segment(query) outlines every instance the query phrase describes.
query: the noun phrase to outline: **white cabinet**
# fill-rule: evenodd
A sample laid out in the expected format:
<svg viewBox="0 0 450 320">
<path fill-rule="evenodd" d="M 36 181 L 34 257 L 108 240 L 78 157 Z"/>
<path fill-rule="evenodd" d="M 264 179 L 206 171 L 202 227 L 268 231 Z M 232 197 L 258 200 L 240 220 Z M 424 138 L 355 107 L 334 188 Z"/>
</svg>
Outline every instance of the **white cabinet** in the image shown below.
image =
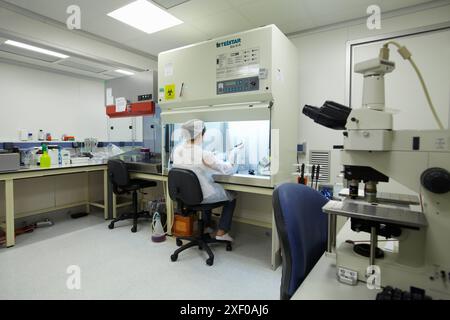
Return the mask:
<svg viewBox="0 0 450 320">
<path fill-rule="evenodd" d="M 134 141 L 139 142 L 143 140 L 143 117 L 133 117 L 131 118 L 108 118 L 108 138 L 109 142 L 130 142 Z"/>
</svg>

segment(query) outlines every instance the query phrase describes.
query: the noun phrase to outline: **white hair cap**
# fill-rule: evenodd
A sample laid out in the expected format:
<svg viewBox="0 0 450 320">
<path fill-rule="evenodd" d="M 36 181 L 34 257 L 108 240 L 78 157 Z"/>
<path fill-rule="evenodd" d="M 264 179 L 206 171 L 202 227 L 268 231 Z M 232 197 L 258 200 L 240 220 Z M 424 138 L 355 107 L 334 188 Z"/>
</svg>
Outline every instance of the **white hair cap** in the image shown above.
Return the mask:
<svg viewBox="0 0 450 320">
<path fill-rule="evenodd" d="M 197 119 L 193 119 L 188 121 L 183 124 L 181 128 L 184 130 L 184 135 L 186 139 L 191 140 L 189 139 L 194 139 L 202 133 L 205 127 L 204 122 L 201 120 Z"/>
</svg>

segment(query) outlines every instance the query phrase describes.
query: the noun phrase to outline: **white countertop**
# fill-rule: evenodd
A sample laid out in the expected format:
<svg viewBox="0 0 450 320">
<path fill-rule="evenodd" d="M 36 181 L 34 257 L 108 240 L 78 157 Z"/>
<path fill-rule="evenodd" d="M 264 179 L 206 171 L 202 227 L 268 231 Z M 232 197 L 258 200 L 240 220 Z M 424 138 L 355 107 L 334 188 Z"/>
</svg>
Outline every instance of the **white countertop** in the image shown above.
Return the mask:
<svg viewBox="0 0 450 320">
<path fill-rule="evenodd" d="M 0 176 L 2 174 L 13 174 L 27 172 L 39 171 L 52 170 L 68 169 L 77 168 L 83 167 L 98 166 L 106 165 L 106 162 L 102 161 L 95 160 L 91 160 L 87 163 L 85 163 L 73 164 L 64 166 L 62 165 L 52 166 L 48 168 L 42 168 L 39 166 L 31 166 L 21 167 L 19 170 L 13 171 L 0 172 Z"/>
<path fill-rule="evenodd" d="M 344 284 L 338 281 L 336 275 L 336 258 L 332 255 L 324 254 L 310 273 L 296 292 L 292 298 L 292 300 L 375 300 L 378 290 L 369 290 L 364 282 L 360 282 L 355 286 Z"/>
<path fill-rule="evenodd" d="M 334 254 L 329 254 L 325 253 L 308 275 L 291 299 L 294 300 L 375 300 L 376 296 L 380 291 L 368 289 L 366 283 L 360 282 L 355 286 L 351 286 L 340 282 L 337 279 L 336 258 Z M 338 246 L 346 240 L 351 238 L 348 225 L 351 221 L 347 221 L 346 226 L 343 227 L 337 237 L 336 241 Z"/>
</svg>

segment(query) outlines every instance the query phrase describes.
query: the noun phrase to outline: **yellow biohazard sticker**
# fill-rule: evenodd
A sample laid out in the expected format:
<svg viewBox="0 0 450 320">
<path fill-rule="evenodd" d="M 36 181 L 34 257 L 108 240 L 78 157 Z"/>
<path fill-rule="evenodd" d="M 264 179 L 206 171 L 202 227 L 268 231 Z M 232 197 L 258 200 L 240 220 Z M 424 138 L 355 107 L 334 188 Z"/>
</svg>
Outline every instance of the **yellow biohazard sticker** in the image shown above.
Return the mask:
<svg viewBox="0 0 450 320">
<path fill-rule="evenodd" d="M 172 85 L 166 85 L 165 88 L 165 100 L 174 100 L 176 95 L 175 94 L 175 84 L 170 84 Z"/>
</svg>

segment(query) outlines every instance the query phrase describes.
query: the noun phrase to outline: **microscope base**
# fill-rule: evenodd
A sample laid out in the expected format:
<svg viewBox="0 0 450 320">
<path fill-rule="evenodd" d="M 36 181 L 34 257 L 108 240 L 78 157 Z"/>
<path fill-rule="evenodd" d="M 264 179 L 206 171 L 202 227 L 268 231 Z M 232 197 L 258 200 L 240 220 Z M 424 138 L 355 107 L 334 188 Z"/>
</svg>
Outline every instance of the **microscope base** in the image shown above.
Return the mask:
<svg viewBox="0 0 450 320">
<path fill-rule="evenodd" d="M 379 267 L 380 272 L 378 282 L 383 287 L 390 286 L 407 291 L 412 287 L 416 287 L 426 290 L 427 294 L 434 299 L 450 299 L 450 281 L 447 274 L 443 279 L 440 269 L 434 266 L 423 266 L 415 267 L 405 264 L 399 263 L 399 256 L 398 252 L 391 252 L 384 250 L 384 258 L 375 260 L 375 266 Z M 336 249 L 336 260 L 337 272 L 341 269 L 356 272 L 358 280 L 364 282 L 373 282 L 374 278 L 367 275 L 366 273 L 374 269 L 368 269 L 369 265 L 369 258 L 362 256 L 354 251 L 354 244 L 345 242 Z M 353 232 L 349 230 L 353 241 L 368 241 L 368 234 Z M 384 249 L 383 240 L 380 236 L 380 248 Z"/>
</svg>

